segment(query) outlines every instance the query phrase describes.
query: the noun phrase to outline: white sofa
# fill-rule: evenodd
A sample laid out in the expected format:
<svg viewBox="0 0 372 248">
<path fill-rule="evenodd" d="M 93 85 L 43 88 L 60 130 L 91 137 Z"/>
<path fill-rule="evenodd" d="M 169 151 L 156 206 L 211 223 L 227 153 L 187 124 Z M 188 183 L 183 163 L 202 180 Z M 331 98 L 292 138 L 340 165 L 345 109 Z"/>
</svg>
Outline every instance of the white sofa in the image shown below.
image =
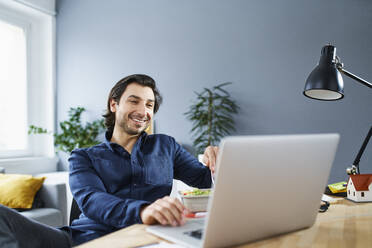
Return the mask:
<svg viewBox="0 0 372 248">
<path fill-rule="evenodd" d="M 48 177 L 48 173 L 46 174 L 40 174 L 34 176 L 47 176 L 41 188 L 38 193 L 40 199 L 41 199 L 43 206 L 42 208 L 37 208 L 19 212 L 21 214 L 27 217 L 37 221 L 54 227 L 58 227 L 62 226 L 67 225 L 67 206 L 66 183 L 56 180 L 52 177 Z M 0 173 L 5 173 L 4 169 L 0 167 Z"/>
</svg>

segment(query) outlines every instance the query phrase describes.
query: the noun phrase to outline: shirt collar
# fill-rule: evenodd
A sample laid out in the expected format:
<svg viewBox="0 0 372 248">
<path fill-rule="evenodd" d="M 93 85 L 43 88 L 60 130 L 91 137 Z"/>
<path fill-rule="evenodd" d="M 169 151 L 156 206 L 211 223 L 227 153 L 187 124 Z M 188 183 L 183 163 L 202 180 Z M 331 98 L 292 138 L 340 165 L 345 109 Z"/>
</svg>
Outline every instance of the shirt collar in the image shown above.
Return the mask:
<svg viewBox="0 0 372 248">
<path fill-rule="evenodd" d="M 115 152 L 115 148 L 119 147 L 118 146 L 122 147 L 118 144 L 110 141 L 112 137 L 113 132 L 107 131 L 106 130 L 105 136 L 105 140 L 104 142 L 105 144 L 108 148 L 110 150 L 113 152 Z M 142 131 L 135 145 L 135 146 L 140 145 L 146 140 L 147 134 L 145 131 Z"/>
</svg>

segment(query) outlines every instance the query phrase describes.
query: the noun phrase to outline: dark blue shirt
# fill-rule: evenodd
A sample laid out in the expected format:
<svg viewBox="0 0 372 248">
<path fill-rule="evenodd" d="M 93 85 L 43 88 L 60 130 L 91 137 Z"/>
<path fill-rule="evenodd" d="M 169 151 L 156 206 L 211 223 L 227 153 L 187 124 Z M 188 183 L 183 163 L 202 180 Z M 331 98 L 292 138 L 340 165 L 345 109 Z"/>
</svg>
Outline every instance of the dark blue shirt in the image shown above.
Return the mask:
<svg viewBox="0 0 372 248">
<path fill-rule="evenodd" d="M 110 134 L 106 133 L 106 141 L 98 145 L 88 148 L 74 150 L 69 158 L 70 168 L 70 186 L 73 196 L 82 212 L 79 218 L 73 221 L 70 230 L 74 244 L 79 244 L 136 223 L 142 223 L 140 217 L 140 207 L 150 204 L 156 200 L 170 194 L 172 187 L 172 179 L 179 179 L 189 185 L 200 188 L 209 188 L 211 184 L 210 170 L 189 153 L 170 136 L 160 134 L 148 135 L 143 131 L 133 148 L 131 154 L 118 144 L 110 142 Z"/>
</svg>

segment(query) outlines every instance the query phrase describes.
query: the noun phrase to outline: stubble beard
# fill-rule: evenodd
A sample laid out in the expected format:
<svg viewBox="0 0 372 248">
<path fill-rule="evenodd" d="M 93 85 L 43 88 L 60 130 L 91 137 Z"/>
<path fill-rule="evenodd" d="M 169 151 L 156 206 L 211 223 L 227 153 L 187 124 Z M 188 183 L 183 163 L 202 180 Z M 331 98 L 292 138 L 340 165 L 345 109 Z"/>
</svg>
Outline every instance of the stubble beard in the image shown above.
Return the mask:
<svg viewBox="0 0 372 248">
<path fill-rule="evenodd" d="M 148 121 L 145 126 L 143 128 L 137 129 L 131 128 L 128 123 L 130 121 L 128 120 L 123 120 L 118 123 L 122 130 L 126 133 L 130 135 L 138 135 L 148 128 L 150 124 Z"/>
</svg>

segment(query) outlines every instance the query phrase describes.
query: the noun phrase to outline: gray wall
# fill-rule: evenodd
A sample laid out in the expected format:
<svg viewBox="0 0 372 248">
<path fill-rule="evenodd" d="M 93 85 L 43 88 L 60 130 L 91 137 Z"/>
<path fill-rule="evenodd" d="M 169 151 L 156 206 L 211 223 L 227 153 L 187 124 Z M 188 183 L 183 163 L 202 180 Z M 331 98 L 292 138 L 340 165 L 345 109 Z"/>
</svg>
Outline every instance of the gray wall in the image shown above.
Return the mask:
<svg viewBox="0 0 372 248">
<path fill-rule="evenodd" d="M 165 0 L 130 1 L 126 0 L 57 0 L 57 59 L 58 121 L 66 119 L 68 107 L 81 105 L 88 109 L 85 119 L 90 120 L 99 117 L 105 109 L 108 92 L 117 81 L 128 74 L 143 73 L 151 75 L 158 83 L 164 102 L 155 118 L 156 131 L 174 136 L 180 143 L 191 144 L 190 133 L 191 124 L 183 115 L 194 97 L 194 92 L 227 81 L 235 83 L 228 88 L 242 109 L 236 119 L 237 134 L 280 134 L 337 132 L 341 134 L 341 140 L 329 182 L 336 182 L 346 179 L 345 168 L 352 163 L 372 122 L 372 90 L 345 77 L 345 99 L 335 102 L 324 102 L 307 99 L 302 94 L 305 80 L 319 59 L 321 47 L 329 42 L 335 45 L 338 53 L 348 70 L 372 82 L 372 1 L 366 0 L 281 0 L 223 0 L 183 1 Z M 362 172 L 372 172 L 372 140 L 361 162 Z"/>
</svg>

